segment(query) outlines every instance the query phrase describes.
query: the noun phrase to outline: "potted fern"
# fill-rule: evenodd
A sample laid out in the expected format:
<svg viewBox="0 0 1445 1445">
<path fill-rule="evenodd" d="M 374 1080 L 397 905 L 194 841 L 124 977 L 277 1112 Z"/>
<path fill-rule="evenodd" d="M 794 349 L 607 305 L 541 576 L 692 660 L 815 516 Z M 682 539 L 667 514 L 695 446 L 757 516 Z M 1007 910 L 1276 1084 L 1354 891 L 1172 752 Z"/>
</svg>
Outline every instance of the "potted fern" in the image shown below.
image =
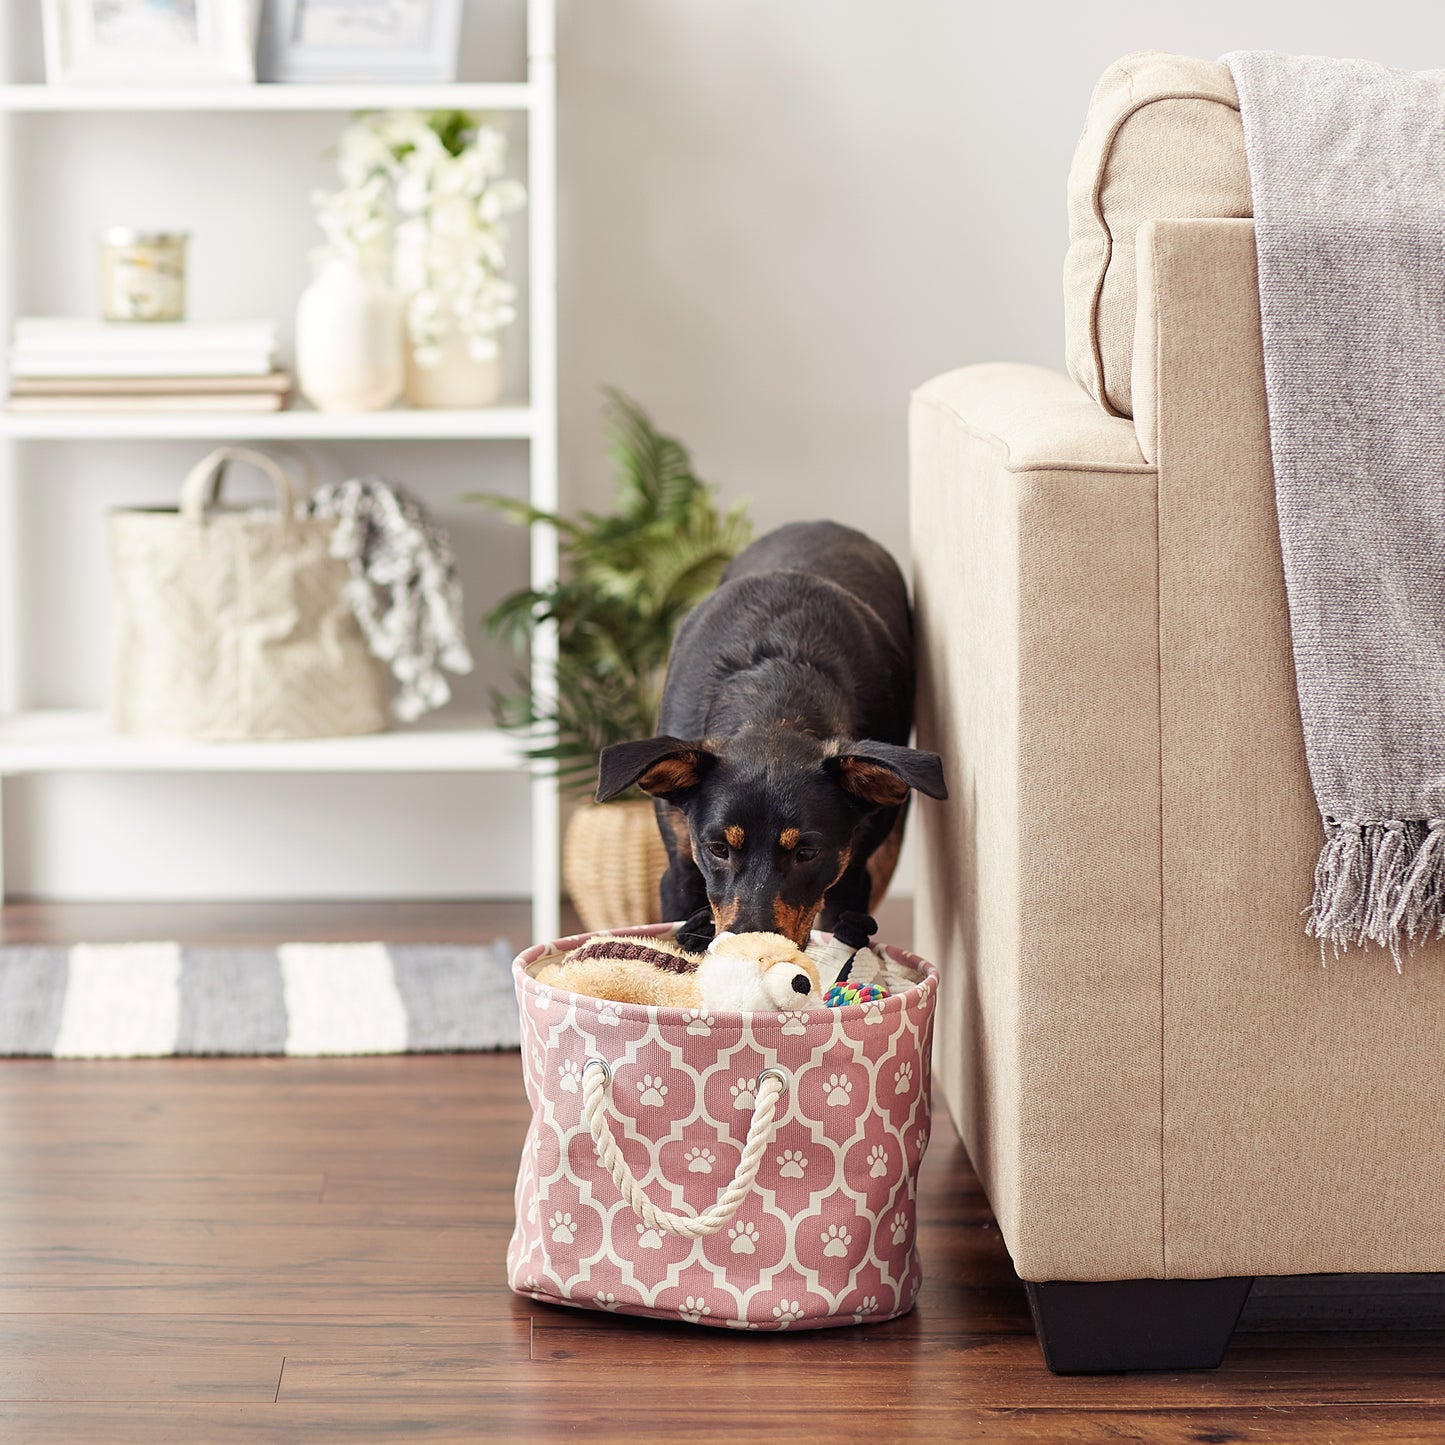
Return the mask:
<svg viewBox="0 0 1445 1445">
<path fill-rule="evenodd" d="M 490 633 L 521 650 L 540 622 L 557 626 L 558 658 L 552 685 L 543 696 L 533 689 L 529 675 L 519 673 L 512 691 L 493 695 L 499 723 L 525 737 L 527 755 L 554 767 L 564 794 L 579 800 L 564 838 L 563 869 L 567 890 L 587 929 L 658 922 L 658 886 L 667 861 L 650 803 L 640 792 L 602 805 L 587 800 L 595 784 L 598 753 L 609 744 L 654 734 L 664 670 L 673 636 L 684 615 L 716 586 L 728 562 L 751 537 L 743 503 L 720 512 L 713 487 L 697 478 L 687 448 L 658 430 L 641 407 L 615 390 L 607 392 L 606 429 L 616 480 L 615 508 L 607 514 L 584 513 L 575 520 L 492 494 L 477 498 L 519 525 L 552 527 L 558 533 L 561 579 L 545 589 L 522 589 L 503 598 L 484 619 Z"/>
</svg>

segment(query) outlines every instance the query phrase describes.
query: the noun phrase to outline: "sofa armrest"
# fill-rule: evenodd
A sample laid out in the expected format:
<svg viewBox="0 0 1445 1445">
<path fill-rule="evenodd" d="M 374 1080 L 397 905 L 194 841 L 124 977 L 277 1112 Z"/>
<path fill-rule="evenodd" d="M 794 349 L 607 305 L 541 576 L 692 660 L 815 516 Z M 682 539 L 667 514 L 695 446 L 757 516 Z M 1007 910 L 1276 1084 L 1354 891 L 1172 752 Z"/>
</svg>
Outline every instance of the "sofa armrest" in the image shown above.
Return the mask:
<svg viewBox="0 0 1445 1445">
<path fill-rule="evenodd" d="M 1128 419 L 1109 418 L 1067 378 L 1038 368 L 1010 365 L 967 368 L 932 381 L 915 393 L 911 410 L 911 496 L 921 744 L 944 755 L 950 801 L 922 807 L 918 946 L 943 969 L 937 1051 L 940 1086 L 983 1181 L 1020 1275 L 1033 1280 L 1142 1278 L 1163 1274 L 1161 1233 L 1159 740 L 1156 479 Z"/>
<path fill-rule="evenodd" d="M 1019 364 L 1001 363 L 970 366 L 944 374 L 921 386 L 914 395 L 915 418 L 922 410 L 948 417 L 961 432 L 997 450 L 1002 466 L 1009 472 L 1099 470 L 1125 473 L 1154 471 L 1140 449 L 1134 425 L 1128 418 L 1106 416 L 1092 399 L 1064 375 L 1044 368 Z"/>
<path fill-rule="evenodd" d="M 1142 454 L 1151 462 L 1159 463 L 1161 390 L 1165 376 L 1175 393 L 1192 387 L 1197 401 L 1208 389 L 1211 406 L 1173 407 L 1170 420 L 1173 444 L 1191 444 L 1189 431 L 1212 425 L 1211 409 L 1218 408 L 1241 430 L 1267 430 L 1254 225 L 1252 219 L 1157 220 L 1141 226 L 1136 239 L 1137 285 L 1132 381 L 1135 427 Z"/>
</svg>

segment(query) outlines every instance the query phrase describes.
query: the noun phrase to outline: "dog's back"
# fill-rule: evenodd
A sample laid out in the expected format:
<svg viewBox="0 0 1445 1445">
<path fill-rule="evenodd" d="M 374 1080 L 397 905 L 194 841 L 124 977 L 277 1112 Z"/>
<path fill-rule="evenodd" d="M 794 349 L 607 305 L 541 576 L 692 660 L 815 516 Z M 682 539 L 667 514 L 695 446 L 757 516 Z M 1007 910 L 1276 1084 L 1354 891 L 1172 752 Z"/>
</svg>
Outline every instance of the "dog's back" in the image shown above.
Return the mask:
<svg viewBox="0 0 1445 1445">
<path fill-rule="evenodd" d="M 789 523 L 762 537 L 737 556 L 724 573 L 723 583 L 744 577 L 777 572 L 809 573 L 839 585 L 878 615 L 887 633 L 905 647 L 911 646 L 911 621 L 906 585 L 897 564 L 889 552 L 877 542 L 857 530 L 829 521 Z"/>
<path fill-rule="evenodd" d="M 687 617 L 675 640 L 662 702 L 660 730 L 681 737 L 728 734 L 761 717 L 796 717 L 822 729 L 836 729 L 843 734 L 906 744 L 911 727 L 913 684 L 912 631 L 906 584 L 888 551 L 862 533 L 830 521 L 785 525 L 749 546 L 729 567 L 719 588 Z"/>
</svg>

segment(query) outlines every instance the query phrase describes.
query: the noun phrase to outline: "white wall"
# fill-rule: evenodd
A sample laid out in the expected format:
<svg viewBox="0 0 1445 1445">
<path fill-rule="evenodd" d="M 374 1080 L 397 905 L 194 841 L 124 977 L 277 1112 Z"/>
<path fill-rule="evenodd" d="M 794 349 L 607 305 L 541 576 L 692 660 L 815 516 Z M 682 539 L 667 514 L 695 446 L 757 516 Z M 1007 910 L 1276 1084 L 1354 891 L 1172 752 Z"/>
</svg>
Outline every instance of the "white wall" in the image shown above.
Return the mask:
<svg viewBox="0 0 1445 1445">
<path fill-rule="evenodd" d="M 1192 5 L 1126 0 L 981 4 L 936 0 L 565 0 L 560 44 L 563 166 L 563 418 L 573 495 L 598 503 L 606 493 L 603 466 L 589 439 L 597 382 L 606 378 L 637 394 L 694 446 L 703 469 L 731 495 L 751 495 L 760 524 L 824 512 L 871 531 L 902 555 L 906 546 L 906 402 L 910 388 L 939 371 L 978 360 L 1010 359 L 1062 366 L 1061 280 L 1066 174 L 1094 80 L 1114 57 L 1148 47 L 1211 57 L 1239 47 L 1354 55 L 1402 66 L 1445 66 L 1445 12 L 1417 1 L 1361 5 L 1355 0 L 1218 0 Z"/>
<path fill-rule="evenodd" d="M 911 387 L 944 368 L 998 357 L 1059 365 L 1064 178 L 1092 83 L 1112 57 L 1158 47 L 1211 57 L 1238 46 L 1356 55 L 1405 66 L 1445 64 L 1445 24 L 1433 6 L 1324 0 L 1219 0 L 1207 7 L 1151 3 L 991 5 L 927 0 L 559 0 L 563 486 L 571 505 L 604 506 L 610 489 L 596 425 L 600 385 L 620 384 L 687 441 L 726 497 L 749 496 L 759 529 L 796 517 L 828 515 L 869 530 L 904 559 L 906 547 L 906 402 Z M 513 781 L 480 780 L 460 790 L 414 782 L 319 780 L 309 784 L 71 779 L 7 787 L 15 888 L 76 896 L 180 896 L 523 893 L 526 798 Z M 87 304 L 89 230 L 105 214 L 184 200 L 196 170 L 206 173 L 214 248 L 196 262 L 197 314 L 290 309 L 309 236 L 305 195 L 326 173 L 327 118 L 260 119 L 199 122 L 132 119 L 100 133 L 83 121 L 27 119 L 19 165 L 37 195 L 15 263 L 27 309 Z M 172 448 L 26 448 L 35 551 L 26 588 L 36 617 L 25 668 L 35 704 L 94 701 L 103 614 L 98 508 L 166 493 L 185 458 Z M 391 456 L 323 447 L 324 467 L 384 466 L 415 482 L 458 529 L 474 604 L 519 580 L 514 539 L 452 500 L 467 485 L 521 486 L 523 458 L 506 450 L 441 447 Z M 515 16 L 492 22 L 501 0 L 468 0 L 467 77 L 515 75 L 519 53 Z M 493 655 L 466 694 L 475 702 L 504 665 Z"/>
</svg>

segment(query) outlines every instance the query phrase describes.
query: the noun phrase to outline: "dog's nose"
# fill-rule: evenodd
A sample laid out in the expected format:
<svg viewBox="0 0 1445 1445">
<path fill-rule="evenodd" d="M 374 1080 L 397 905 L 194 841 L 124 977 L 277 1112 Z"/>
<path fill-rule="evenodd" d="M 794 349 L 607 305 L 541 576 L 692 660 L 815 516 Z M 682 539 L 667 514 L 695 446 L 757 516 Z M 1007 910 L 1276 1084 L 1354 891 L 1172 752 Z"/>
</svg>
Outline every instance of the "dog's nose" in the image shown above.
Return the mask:
<svg viewBox="0 0 1445 1445">
<path fill-rule="evenodd" d="M 811 989 L 811 982 L 805 974 L 798 974 L 793 977 L 791 984 L 793 991 L 801 995 L 807 995 Z"/>
<path fill-rule="evenodd" d="M 784 909 L 779 905 L 775 891 L 771 887 L 754 892 L 750 890 L 735 898 L 711 903 L 714 923 L 717 931 L 773 933 L 785 936 L 798 948 L 805 949 L 809 941 L 806 917 L 792 909 Z"/>
</svg>

